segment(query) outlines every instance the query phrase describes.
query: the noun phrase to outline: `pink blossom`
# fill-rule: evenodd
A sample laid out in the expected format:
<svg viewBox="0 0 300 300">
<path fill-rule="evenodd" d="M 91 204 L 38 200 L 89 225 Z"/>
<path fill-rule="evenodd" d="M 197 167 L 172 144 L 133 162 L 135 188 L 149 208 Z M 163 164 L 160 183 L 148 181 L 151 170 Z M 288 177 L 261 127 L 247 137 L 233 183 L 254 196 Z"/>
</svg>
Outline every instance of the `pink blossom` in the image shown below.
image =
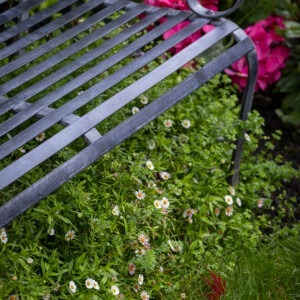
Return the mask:
<svg viewBox="0 0 300 300">
<path fill-rule="evenodd" d="M 257 81 L 255 89 L 265 90 L 269 85 L 278 81 L 281 76 L 281 70 L 285 67 L 286 61 L 289 55 L 289 48 L 283 45 L 284 38 L 277 33 L 275 29 L 279 28 L 284 29 L 283 18 L 276 16 L 269 16 L 267 19 L 260 21 L 245 29 L 245 31 L 251 38 L 255 45 L 259 65 Z M 233 83 L 239 85 L 241 90 L 245 88 L 247 82 L 248 72 L 248 66 L 245 57 L 244 57 L 231 65 L 231 68 L 226 69 L 225 71 L 232 79 Z"/>
<path fill-rule="evenodd" d="M 129 264 L 128 270 L 129 268 L 129 273 L 130 275 L 134 275 L 135 273 L 136 267 L 131 261 Z"/>
<path fill-rule="evenodd" d="M 179 43 L 172 49 L 169 51 L 173 54 L 176 54 L 189 45 L 200 38 L 202 34 L 208 32 L 215 27 L 211 25 L 206 25 L 199 31 L 194 33 Z M 180 10 L 189 10 L 186 0 L 144 0 L 144 3 L 155 6 L 172 8 Z M 170 38 L 172 36 L 189 25 L 191 23 L 188 21 L 183 21 L 172 28 L 163 34 L 163 38 L 166 39 Z M 219 0 L 201 0 L 200 3 L 205 7 L 214 11 L 218 10 L 218 4 Z M 168 19 L 163 17 L 160 21 L 162 23 Z"/>
<path fill-rule="evenodd" d="M 193 34 L 186 38 L 182 41 L 174 46 L 174 48 L 169 51 L 173 54 L 176 54 L 189 45 L 200 38 L 202 34 L 201 33 L 200 31 L 194 33 Z M 163 34 L 163 37 L 165 40 L 169 38 L 175 34 L 179 31 L 188 26 L 191 23 L 188 21 L 184 21 L 174 26 L 174 27 Z"/>
<path fill-rule="evenodd" d="M 172 8 L 180 10 L 189 10 L 189 7 L 186 0 L 144 0 L 144 3 L 147 4 L 160 7 L 165 7 Z M 218 7 L 218 0 L 200 0 L 200 3 L 205 7 L 209 9 L 214 10 L 216 11 Z"/>
</svg>

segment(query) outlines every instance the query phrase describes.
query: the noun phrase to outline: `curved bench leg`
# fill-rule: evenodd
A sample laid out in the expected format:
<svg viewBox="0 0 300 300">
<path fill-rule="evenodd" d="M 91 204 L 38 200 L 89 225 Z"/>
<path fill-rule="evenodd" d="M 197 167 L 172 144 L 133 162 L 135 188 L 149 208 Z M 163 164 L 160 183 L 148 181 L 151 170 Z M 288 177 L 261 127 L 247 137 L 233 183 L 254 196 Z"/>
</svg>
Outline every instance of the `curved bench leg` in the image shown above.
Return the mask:
<svg viewBox="0 0 300 300">
<path fill-rule="evenodd" d="M 254 94 L 257 75 L 258 69 L 258 62 L 256 52 L 255 50 L 250 51 L 247 56 L 248 70 L 248 79 L 246 87 L 242 98 L 242 102 L 240 114 L 240 120 L 246 121 L 252 105 L 253 96 Z M 230 184 L 233 186 L 237 185 L 239 178 L 239 171 L 241 160 L 243 145 L 245 140 L 244 136 L 246 131 L 242 131 L 240 137 L 238 138 L 236 148 L 233 153 L 232 160 L 233 163 L 231 168 L 232 174 L 229 180 Z"/>
</svg>

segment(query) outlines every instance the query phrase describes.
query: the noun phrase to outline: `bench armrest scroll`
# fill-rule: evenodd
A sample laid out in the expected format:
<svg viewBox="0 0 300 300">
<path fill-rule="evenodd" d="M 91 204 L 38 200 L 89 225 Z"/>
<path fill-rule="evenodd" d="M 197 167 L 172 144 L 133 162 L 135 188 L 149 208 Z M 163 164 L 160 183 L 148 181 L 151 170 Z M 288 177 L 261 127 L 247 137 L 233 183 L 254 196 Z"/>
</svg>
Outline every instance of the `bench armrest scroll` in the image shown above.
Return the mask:
<svg viewBox="0 0 300 300">
<path fill-rule="evenodd" d="M 204 8 L 199 2 L 199 0 L 187 0 L 187 3 L 191 10 L 198 15 L 204 18 L 213 19 L 224 17 L 230 14 L 235 10 L 242 4 L 243 0 L 236 0 L 235 5 L 234 3 L 233 7 L 223 11 L 215 11 Z"/>
</svg>

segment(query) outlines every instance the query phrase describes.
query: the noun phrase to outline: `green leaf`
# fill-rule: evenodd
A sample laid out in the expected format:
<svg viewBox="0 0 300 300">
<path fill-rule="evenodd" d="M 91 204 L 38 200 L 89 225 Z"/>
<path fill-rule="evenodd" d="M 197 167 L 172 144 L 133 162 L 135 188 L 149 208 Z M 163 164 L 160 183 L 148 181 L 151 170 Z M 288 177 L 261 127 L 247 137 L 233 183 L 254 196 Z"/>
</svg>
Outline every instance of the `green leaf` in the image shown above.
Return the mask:
<svg viewBox="0 0 300 300">
<path fill-rule="evenodd" d="M 64 222 L 68 224 L 73 225 L 73 223 L 67 218 L 61 215 L 58 215 L 56 216 Z"/>
<path fill-rule="evenodd" d="M 286 27 L 285 32 L 286 39 L 287 38 L 291 39 L 294 38 L 299 38 L 300 36 L 300 23 L 293 21 L 284 21 Z"/>
</svg>

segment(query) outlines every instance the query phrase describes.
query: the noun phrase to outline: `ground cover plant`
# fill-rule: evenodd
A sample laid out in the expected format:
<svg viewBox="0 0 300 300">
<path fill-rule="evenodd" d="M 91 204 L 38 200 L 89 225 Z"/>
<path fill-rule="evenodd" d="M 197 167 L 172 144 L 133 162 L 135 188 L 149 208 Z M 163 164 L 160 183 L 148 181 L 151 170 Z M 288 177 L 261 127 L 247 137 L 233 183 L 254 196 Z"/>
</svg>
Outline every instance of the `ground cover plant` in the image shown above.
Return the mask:
<svg viewBox="0 0 300 300">
<path fill-rule="evenodd" d="M 229 175 L 228 168 L 235 138 L 237 98 L 226 75 L 219 75 L 201 89 L 143 129 L 137 134 L 66 184 L 55 193 L 13 222 L 5 231 L 7 239 L 2 240 L 0 262 L 1 296 L 4 300 L 10 295 L 18 295 L 22 299 L 38 299 L 42 297 L 54 299 L 114 299 L 118 292 L 127 299 L 137 299 L 141 297 L 155 299 L 177 299 L 185 295 L 189 299 L 204 299 L 210 292 L 205 280 L 211 271 L 225 279 L 234 273 L 235 260 L 239 248 L 256 249 L 263 238 L 263 230 L 270 226 L 264 212 L 272 208 L 271 193 L 297 173 L 290 165 L 282 162 L 280 157 L 266 159 L 262 156 L 253 154 L 261 139 L 265 139 L 261 127 L 263 119 L 254 111 L 246 125 L 248 134 L 241 174 L 241 181 L 236 190 L 229 186 L 226 179 Z M 141 107 L 155 95 L 148 94 L 136 100 L 134 107 Z M 224 264 L 224 254 L 231 252 L 231 259 Z M 179 78 L 173 76 L 167 84 Z M 295 228 L 295 235 L 299 233 Z"/>
<path fill-rule="evenodd" d="M 292 299 L 300 296 L 299 251 L 299 226 L 295 209 L 298 199 L 286 195 L 284 186 L 299 175 L 299 170 L 295 168 L 280 155 L 273 154 L 274 146 L 282 136 L 280 131 L 274 132 L 268 137 L 263 130 L 264 121 L 257 111 L 252 111 L 247 122 L 243 123 L 238 120 L 239 103 L 236 90 L 227 74 L 220 74 L 200 89 L 142 129 L 136 134 L 17 219 L 0 232 L 0 299 L 216 299 Z M 133 114 L 186 77 L 187 73 L 202 67 L 200 60 L 191 66 L 180 70 L 141 96 L 110 119 L 98 126 L 100 132 L 106 131 L 125 117 Z M 244 129 L 246 138 L 239 185 L 235 187 L 229 185 L 231 157 L 236 139 Z M 76 150 L 81 148 L 82 141 L 78 141 L 59 153 L 56 157 L 49 160 L 36 171 L 42 173 L 61 160 L 71 157 Z M 15 185 L 12 189 L 0 194 L 1 201 L 6 201 L 19 186 Z M 18 184 L 23 185 L 34 180 L 37 175 L 32 171 Z M 130 77 L 115 88 L 121 88 L 136 78 Z M 158 60 L 147 66 L 146 72 L 160 62 Z M 38 144 L 51 133 L 47 132 L 45 136 L 32 142 Z M 23 155 L 20 150 L 16 155 Z"/>
</svg>

